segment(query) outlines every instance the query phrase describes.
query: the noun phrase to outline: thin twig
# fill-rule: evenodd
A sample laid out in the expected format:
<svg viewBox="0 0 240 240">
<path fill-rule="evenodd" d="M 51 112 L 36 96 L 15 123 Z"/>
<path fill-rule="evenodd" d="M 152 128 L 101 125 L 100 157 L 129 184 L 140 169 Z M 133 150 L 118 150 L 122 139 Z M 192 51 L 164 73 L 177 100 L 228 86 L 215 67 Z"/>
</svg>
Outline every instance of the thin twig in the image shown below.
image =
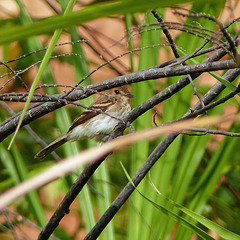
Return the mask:
<svg viewBox="0 0 240 240">
<path fill-rule="evenodd" d="M 44 147 L 47 146 L 46 142 L 44 142 L 32 128 L 28 125 L 24 126 L 24 127 L 28 132 L 28 133 L 34 137 L 36 141 L 44 146 Z M 3 107 L 13 116 L 15 115 L 15 111 L 14 113 L 13 111 L 5 102 L 1 101 L 0 102 L 1 106 Z M 62 160 L 61 159 L 55 152 L 52 152 L 51 154 L 54 158 L 55 159 L 58 161 Z"/>
<path fill-rule="evenodd" d="M 221 131 L 217 130 L 212 130 L 204 128 L 192 128 L 187 131 L 193 131 L 191 132 L 183 132 L 181 133 L 186 135 L 193 136 L 202 136 L 207 134 L 220 135 L 232 137 L 240 137 L 240 133 L 230 132 Z M 191 133 L 194 132 L 201 132 L 201 134 L 195 133 Z"/>
<path fill-rule="evenodd" d="M 15 72 L 10 66 L 9 67 L 7 63 L 0 61 L 0 64 L 4 65 L 7 69 L 8 68 L 13 74 L 15 79 L 16 76 L 20 81 L 21 83 L 28 92 L 29 90 L 29 89 L 22 79 L 17 72 Z"/>
<path fill-rule="evenodd" d="M 186 14 L 175 10 L 174 13 L 185 17 L 187 16 L 187 17 L 204 18 L 205 18 L 214 22 L 218 25 L 220 29 L 223 34 L 223 35 L 229 44 L 229 47 L 232 52 L 234 57 L 236 57 L 237 52 L 236 49 L 235 44 L 233 40 L 229 34 L 228 33 L 226 28 L 219 20 L 214 17 L 213 16 L 202 13 L 197 13 L 190 10 L 187 10 L 190 12 Z"/>
<path fill-rule="evenodd" d="M 152 10 L 152 13 L 157 20 L 158 22 L 163 24 L 162 29 L 169 42 L 175 57 L 176 58 L 180 58 L 180 56 L 177 50 L 176 46 L 172 37 L 168 30 L 167 26 L 165 25 L 163 20 L 161 16 L 154 10 Z"/>
<path fill-rule="evenodd" d="M 41 228 L 26 218 L 19 214 L 7 208 L 4 208 L 3 211 L 5 211 L 7 213 L 11 214 L 17 218 L 17 220 L 27 224 L 28 225 L 40 231 L 41 231 Z M 58 240 L 58 238 L 52 235 L 49 237 L 52 238 L 54 240 Z"/>
<path fill-rule="evenodd" d="M 169 42 L 175 57 L 176 59 L 180 58 L 180 56 L 177 50 L 176 46 L 172 37 L 169 31 L 168 30 L 167 25 L 166 27 L 163 20 L 154 9 L 152 12 L 154 16 L 158 21 L 159 23 L 163 25 L 162 28 L 163 31 Z M 190 74 L 187 75 L 192 86 L 195 94 L 198 98 L 201 103 L 203 103 L 202 104 L 204 108 L 204 104 L 203 102 L 192 79 Z M 198 51 L 204 47 L 208 42 L 209 41 L 205 41 L 201 48 L 197 49 L 197 51 Z M 186 66 L 187 65 L 186 61 L 182 61 L 181 64 Z"/>
</svg>

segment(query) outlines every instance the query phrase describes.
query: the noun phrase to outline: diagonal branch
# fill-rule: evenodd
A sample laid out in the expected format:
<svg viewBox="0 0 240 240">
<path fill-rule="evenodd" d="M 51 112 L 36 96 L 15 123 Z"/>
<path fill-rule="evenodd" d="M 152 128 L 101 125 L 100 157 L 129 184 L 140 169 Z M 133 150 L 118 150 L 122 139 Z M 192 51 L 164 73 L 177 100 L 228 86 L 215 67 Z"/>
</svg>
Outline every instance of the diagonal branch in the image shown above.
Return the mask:
<svg viewBox="0 0 240 240">
<path fill-rule="evenodd" d="M 93 240 L 97 238 L 107 225 L 112 219 L 121 207 L 131 195 L 135 188 L 129 181 L 120 193 L 93 228 L 87 235 L 84 239 L 87 240 Z M 166 150 L 179 134 L 180 133 L 171 133 L 166 136 L 154 150 L 147 159 L 137 172 L 136 172 L 132 178 L 134 185 L 137 186 L 142 180 L 153 166 L 156 163 Z M 219 82 L 213 86 L 205 95 L 202 100 L 206 106 L 209 103 L 225 89 L 224 85 Z M 232 82 L 239 73 L 238 71 L 234 70 L 230 70 L 231 72 L 224 76 L 228 81 Z M 200 101 L 191 109 L 194 111 L 201 110 L 202 106 Z M 188 111 L 181 119 L 192 118 L 192 111 Z M 205 110 L 201 111 L 202 112 Z"/>
<path fill-rule="evenodd" d="M 90 164 L 86 167 L 82 173 L 77 179 L 63 199 L 46 225 L 41 231 L 37 239 L 39 240 L 43 240 L 48 239 L 59 224 L 59 223 L 64 216 L 70 212 L 69 208 L 70 206 L 89 179 L 93 174 L 100 164 L 104 161 L 107 156 L 103 157 L 97 161 Z"/>
</svg>

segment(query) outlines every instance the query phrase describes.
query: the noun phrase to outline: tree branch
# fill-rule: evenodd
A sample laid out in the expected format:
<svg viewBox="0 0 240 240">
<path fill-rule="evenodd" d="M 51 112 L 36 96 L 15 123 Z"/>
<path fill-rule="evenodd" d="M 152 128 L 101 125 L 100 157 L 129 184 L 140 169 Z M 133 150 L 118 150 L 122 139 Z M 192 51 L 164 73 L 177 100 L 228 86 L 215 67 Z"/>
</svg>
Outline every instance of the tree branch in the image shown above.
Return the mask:
<svg viewBox="0 0 240 240">
<path fill-rule="evenodd" d="M 44 240 L 48 239 L 59 224 L 59 223 L 64 216 L 70 212 L 69 208 L 70 206 L 89 179 L 93 174 L 100 164 L 104 161 L 107 156 L 104 156 L 99 160 L 88 165 L 77 179 L 63 199 L 54 213 L 46 225 L 41 231 L 37 239 L 40 240 Z"/>
<path fill-rule="evenodd" d="M 120 193 L 93 228 L 86 236 L 83 240 L 93 240 L 97 239 L 97 238 L 107 225 L 112 219 L 121 207 L 131 195 L 135 188 L 129 181 Z M 153 166 L 179 134 L 179 133 L 174 134 L 172 133 L 166 136 L 154 150 L 147 159 L 137 172 L 136 172 L 132 178 L 134 185 L 137 186 L 142 180 Z M 225 86 L 219 82 L 218 82 L 206 93 L 202 99 L 202 100 L 206 106 L 208 104 L 225 89 Z M 188 111 L 181 119 L 186 119 L 192 117 L 192 112 L 201 109 L 202 105 L 200 101 L 191 109 L 193 111 Z M 230 82 L 234 80 L 237 74 L 240 74 L 235 70 L 231 70 L 236 72 L 229 74 L 226 73 L 224 77 Z"/>
<path fill-rule="evenodd" d="M 23 120 L 22 126 L 23 126 L 42 116 L 59 108 L 67 104 L 67 101 L 76 101 L 88 97 L 97 91 L 98 92 L 111 88 L 127 84 L 135 83 L 143 81 L 173 76 L 178 76 L 188 74 L 199 74 L 205 72 L 217 70 L 230 69 L 238 67 L 236 63 L 232 60 L 225 60 L 227 61 L 216 62 L 212 62 L 206 61 L 200 64 L 185 66 L 174 67 L 155 68 L 151 68 L 140 71 L 111 79 L 102 82 L 89 85 L 81 88 L 72 92 L 64 100 L 64 93 L 61 97 L 57 102 L 50 102 L 37 104 L 30 107 L 27 111 L 25 116 Z M 15 131 L 17 124 L 21 115 L 21 112 L 19 113 L 0 124 L 0 142 L 2 141 L 9 135 Z"/>
</svg>

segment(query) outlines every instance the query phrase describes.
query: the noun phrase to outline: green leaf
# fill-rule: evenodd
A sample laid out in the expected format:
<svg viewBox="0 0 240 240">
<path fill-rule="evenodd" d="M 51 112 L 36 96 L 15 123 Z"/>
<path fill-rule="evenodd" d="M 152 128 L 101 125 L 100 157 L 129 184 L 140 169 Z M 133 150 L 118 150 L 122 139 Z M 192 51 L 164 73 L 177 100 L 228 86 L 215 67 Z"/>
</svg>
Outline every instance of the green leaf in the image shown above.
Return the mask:
<svg viewBox="0 0 240 240">
<path fill-rule="evenodd" d="M 0 36 L 0 44 L 6 43 L 26 38 L 33 35 L 37 35 L 49 33 L 54 31 L 59 28 L 60 29 L 71 26 L 77 24 L 83 23 L 98 18 L 108 16 L 115 14 L 133 13 L 140 12 L 144 12 L 151 9 L 159 7 L 174 6 L 181 3 L 191 2 L 188 0 L 176 0 L 166 1 L 153 0 L 149 1 L 143 1 L 136 3 L 136 1 L 127 1 L 119 2 L 111 1 L 113 2 L 102 3 L 91 6 L 85 7 L 84 9 L 74 12 L 62 15 L 55 16 L 51 17 L 45 19 L 25 26 L 21 26 L 9 28 L 1 29 Z"/>
<path fill-rule="evenodd" d="M 209 72 L 209 73 L 224 85 L 230 89 L 230 90 L 235 91 L 237 87 L 232 84 L 228 81 L 224 79 L 224 78 L 217 74 L 213 72 Z"/>
<path fill-rule="evenodd" d="M 57 42 L 61 34 L 62 30 L 63 29 L 57 29 L 54 34 L 47 50 L 41 63 L 40 67 L 36 76 L 30 89 L 28 97 L 26 102 L 22 111 L 22 113 L 15 132 L 10 142 L 8 149 L 10 149 L 11 146 L 19 130 L 28 107 L 37 85 L 43 73 L 47 66 L 52 53 Z M 72 9 L 76 0 L 71 0 L 69 3 L 67 8 L 65 12 L 66 13 L 70 12 Z"/>
</svg>

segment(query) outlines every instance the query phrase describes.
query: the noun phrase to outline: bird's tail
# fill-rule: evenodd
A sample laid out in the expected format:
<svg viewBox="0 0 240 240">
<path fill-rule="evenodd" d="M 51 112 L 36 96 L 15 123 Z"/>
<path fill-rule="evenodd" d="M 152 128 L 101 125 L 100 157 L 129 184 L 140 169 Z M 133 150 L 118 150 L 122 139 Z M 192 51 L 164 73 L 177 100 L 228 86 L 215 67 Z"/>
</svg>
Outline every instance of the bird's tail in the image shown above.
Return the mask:
<svg viewBox="0 0 240 240">
<path fill-rule="evenodd" d="M 37 158 L 42 159 L 44 158 L 53 151 L 62 145 L 66 142 L 68 141 L 67 138 L 67 134 L 66 134 L 62 136 L 57 139 L 44 148 L 33 157 Z"/>
</svg>

